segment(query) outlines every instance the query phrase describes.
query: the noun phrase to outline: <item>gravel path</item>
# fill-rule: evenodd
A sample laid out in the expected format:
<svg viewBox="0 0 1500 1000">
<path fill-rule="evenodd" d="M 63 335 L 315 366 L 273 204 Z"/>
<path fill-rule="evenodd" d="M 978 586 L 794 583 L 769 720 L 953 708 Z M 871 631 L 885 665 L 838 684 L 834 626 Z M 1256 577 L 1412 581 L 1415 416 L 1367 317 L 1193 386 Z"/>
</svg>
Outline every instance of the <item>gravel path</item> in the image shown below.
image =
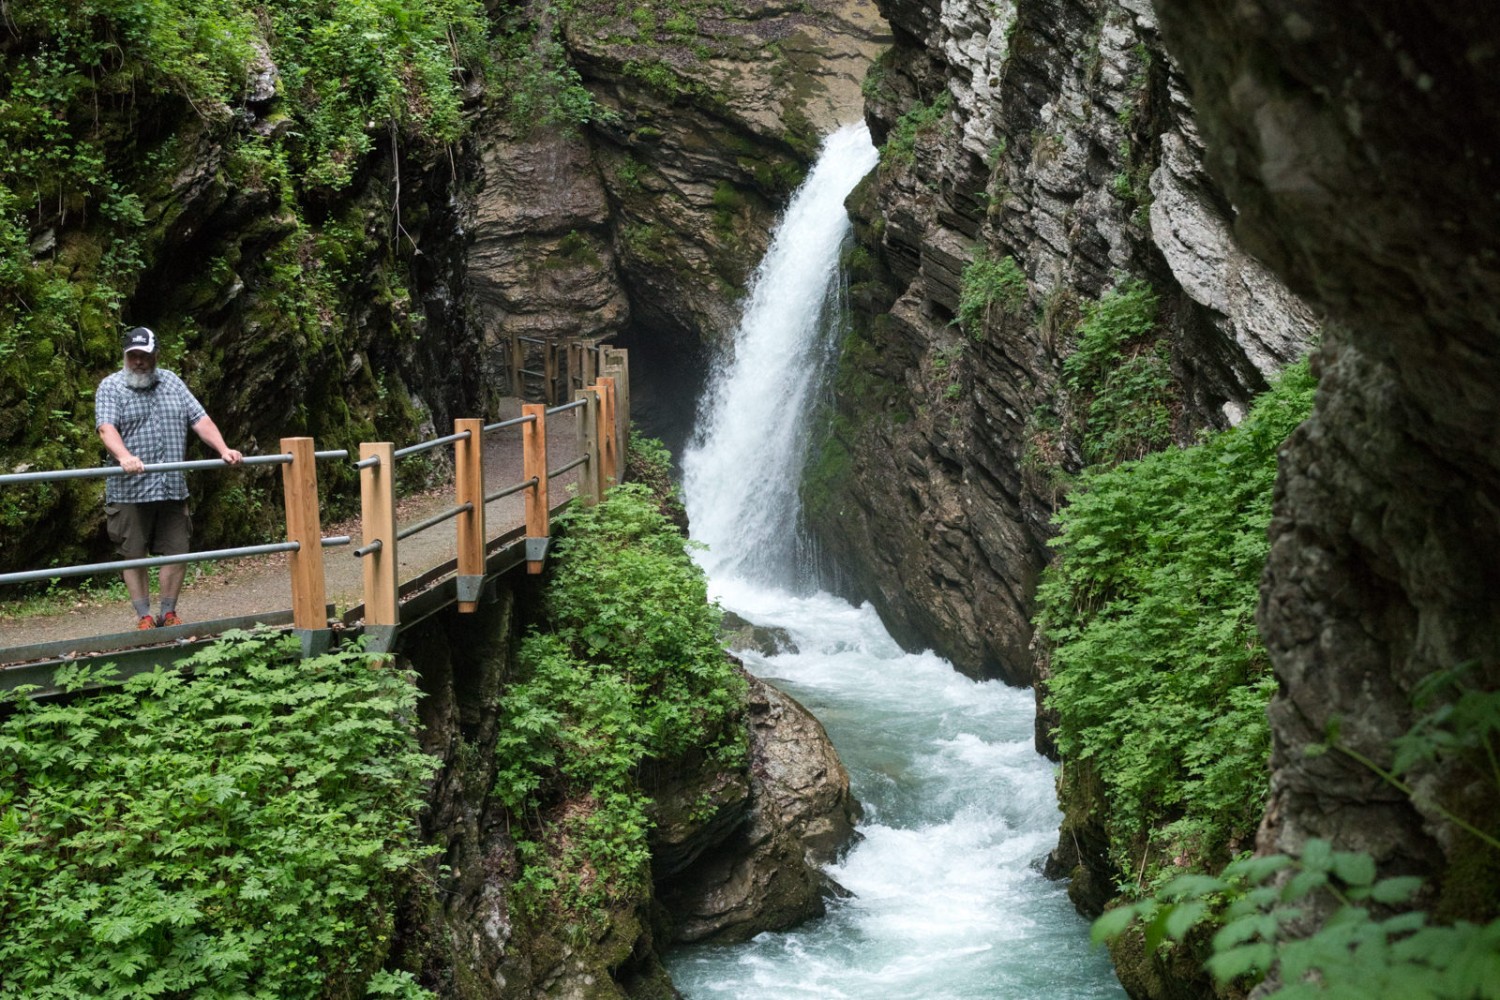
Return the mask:
<svg viewBox="0 0 1500 1000">
<path fill-rule="evenodd" d="M 287 610 L 292 605 L 286 553 L 189 566 L 178 609 L 185 622 L 239 617 Z M 0 611 L 0 662 L 5 648 L 132 631 L 135 617 L 127 601 L 82 600 L 53 614 L 19 617 Z M 353 544 L 324 550 L 327 601 L 335 605 L 336 616 L 363 602 L 363 568 L 353 549 L 363 544 L 358 519 L 338 525 L 323 524 L 324 536 L 350 535 Z M 409 580 L 456 557 L 456 520 L 449 520 L 399 541 L 400 580 Z M 522 481 L 521 428 L 497 430 L 485 436 L 486 495 Z M 421 494 L 398 497 L 398 526 L 405 526 L 453 506 L 452 482 Z M 555 469 L 578 456 L 575 410 L 551 416 L 548 421 L 549 465 Z M 524 522 L 524 496 L 519 493 L 490 502 L 486 508 L 486 532 L 491 539 Z M 581 470 L 574 469 L 550 480 L 550 500 L 553 505 L 568 495 Z M 519 404 L 511 400 L 510 409 L 500 419 L 519 413 Z M 159 600 L 153 592 L 153 609 L 159 609 Z"/>
</svg>

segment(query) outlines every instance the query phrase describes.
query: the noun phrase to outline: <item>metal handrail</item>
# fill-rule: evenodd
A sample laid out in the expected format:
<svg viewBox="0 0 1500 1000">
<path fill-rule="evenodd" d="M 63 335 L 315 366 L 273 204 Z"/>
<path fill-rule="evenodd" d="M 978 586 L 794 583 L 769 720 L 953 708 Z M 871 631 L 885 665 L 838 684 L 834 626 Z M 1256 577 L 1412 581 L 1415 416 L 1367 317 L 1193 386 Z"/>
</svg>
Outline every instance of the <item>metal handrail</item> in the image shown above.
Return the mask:
<svg viewBox="0 0 1500 1000">
<path fill-rule="evenodd" d="M 0 584 L 29 582 L 39 580 L 117 572 L 122 570 L 180 564 L 300 550 L 300 542 L 282 542 L 215 550 L 210 550 L 172 555 L 61 567 L 4 574 L 0 574 Z"/>
<path fill-rule="evenodd" d="M 585 406 L 588 399 L 580 398 L 569 403 L 563 404 L 550 408 L 545 411 L 546 416 L 550 416 L 568 411 L 577 408 Z"/>
<path fill-rule="evenodd" d="M 393 451 L 393 459 L 399 459 L 430 450 L 443 445 L 470 438 L 470 431 L 463 431 L 416 444 Z"/>
<path fill-rule="evenodd" d="M 119 465 L 37 472 L 17 473 L 0 475 L 0 486 L 37 482 L 133 475 L 125 472 Z M 207 459 L 145 465 L 140 474 L 209 469 L 225 469 L 235 467 L 221 459 Z M 282 465 L 292 463 L 293 457 L 289 454 L 259 456 L 245 456 L 238 465 Z"/>
<path fill-rule="evenodd" d="M 428 518 L 402 529 L 397 532 L 397 540 L 401 540 L 428 528 L 435 526 L 460 514 L 472 511 L 475 506 L 471 503 L 464 503 L 434 515 Z"/>
<path fill-rule="evenodd" d="M 549 480 L 558 476 L 586 463 L 590 457 L 586 454 L 579 457 L 565 465 L 555 470 L 549 470 L 548 475 Z"/>
<path fill-rule="evenodd" d="M 492 424 L 484 425 L 482 429 L 484 433 L 488 433 L 502 429 L 527 423 L 535 422 L 536 418 L 534 414 L 527 414 L 522 416 L 505 420 Z"/>
<path fill-rule="evenodd" d="M 484 499 L 486 504 L 536 486 L 539 482 L 537 477 L 533 476 L 523 482 L 504 488 L 490 495 L 486 495 Z"/>
</svg>

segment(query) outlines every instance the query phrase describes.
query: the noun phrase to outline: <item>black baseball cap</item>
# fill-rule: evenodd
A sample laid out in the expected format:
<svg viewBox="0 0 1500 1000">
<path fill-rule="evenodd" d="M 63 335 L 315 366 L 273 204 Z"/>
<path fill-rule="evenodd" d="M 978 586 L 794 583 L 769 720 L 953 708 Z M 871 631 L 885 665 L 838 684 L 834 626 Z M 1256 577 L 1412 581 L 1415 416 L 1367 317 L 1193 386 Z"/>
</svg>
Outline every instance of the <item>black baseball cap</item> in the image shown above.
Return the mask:
<svg viewBox="0 0 1500 1000">
<path fill-rule="evenodd" d="M 123 348 L 126 354 L 132 351 L 140 351 L 152 354 L 157 352 L 157 339 L 153 331 L 145 327 L 135 327 L 125 333 L 123 337 Z"/>
</svg>

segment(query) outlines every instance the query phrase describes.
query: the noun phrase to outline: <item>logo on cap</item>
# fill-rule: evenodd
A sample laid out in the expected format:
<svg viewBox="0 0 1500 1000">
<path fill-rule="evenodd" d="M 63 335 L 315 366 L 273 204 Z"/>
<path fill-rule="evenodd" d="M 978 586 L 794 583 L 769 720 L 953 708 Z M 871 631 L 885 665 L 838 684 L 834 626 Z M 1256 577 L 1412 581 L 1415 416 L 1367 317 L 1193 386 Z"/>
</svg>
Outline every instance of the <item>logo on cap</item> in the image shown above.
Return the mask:
<svg viewBox="0 0 1500 1000">
<path fill-rule="evenodd" d="M 136 327 L 127 332 L 124 339 L 124 349 L 126 353 L 133 351 L 142 351 L 154 354 L 157 349 L 156 339 L 153 331 L 144 327 Z"/>
</svg>

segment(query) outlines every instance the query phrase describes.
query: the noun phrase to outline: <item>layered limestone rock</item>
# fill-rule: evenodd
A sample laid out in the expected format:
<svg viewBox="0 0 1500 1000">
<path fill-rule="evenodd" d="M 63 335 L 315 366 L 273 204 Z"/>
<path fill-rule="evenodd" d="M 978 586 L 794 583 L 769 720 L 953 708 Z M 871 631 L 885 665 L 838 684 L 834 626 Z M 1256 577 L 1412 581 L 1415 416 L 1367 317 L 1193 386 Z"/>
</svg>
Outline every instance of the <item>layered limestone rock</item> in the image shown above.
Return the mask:
<svg viewBox="0 0 1500 1000">
<path fill-rule="evenodd" d="M 577 132 L 518 137 L 497 119 L 483 127 L 482 164 L 472 208 L 470 268 L 477 322 L 485 332 L 484 367 L 497 375 L 506 369 L 508 338 L 610 338 L 622 344 L 643 340 L 685 353 L 729 333 L 751 272 L 765 251 L 774 217 L 815 152 L 821 135 L 861 115 L 860 80 L 887 37 L 877 12 L 868 0 L 825 0 L 792 8 L 770 2 L 688 10 L 662 24 L 651 11 L 622 12 L 613 5 L 577 4 L 559 29 L 569 58 L 598 107 L 592 122 Z"/>
<path fill-rule="evenodd" d="M 1468 687 L 1492 691 L 1500 681 L 1500 382 L 1500 103 L 1500 29 L 1488 10 L 1422 1 L 1373 0 L 1352 20 L 1344 7 L 1320 0 L 1157 0 L 1172 53 L 1182 62 L 1211 154 L 1210 167 L 1239 211 L 1234 233 L 1297 291 L 1333 317 L 1320 358 L 1321 383 L 1315 414 L 1285 447 L 1259 619 L 1281 685 L 1272 705 L 1272 795 L 1259 846 L 1296 853 L 1310 836 L 1372 853 L 1388 873 L 1436 874 L 1441 913 L 1482 919 L 1496 916 L 1500 867 L 1448 814 L 1494 831 L 1500 810 L 1494 779 L 1478 781 L 1457 752 L 1415 773 L 1416 802 L 1344 753 L 1308 756 L 1304 749 L 1327 739 L 1389 767 L 1392 740 L 1412 726 L 1414 687 L 1424 679 L 1469 663 Z"/>
<path fill-rule="evenodd" d="M 786 929 L 824 912 L 824 898 L 843 892 L 818 867 L 831 862 L 853 840 L 860 808 L 850 793 L 848 775 L 817 719 L 793 698 L 750 675 L 748 704 L 751 738 L 749 784 L 725 795 L 726 784 L 718 782 L 710 792 L 716 807 L 708 822 L 668 824 L 658 838 L 679 841 L 671 854 L 658 849 L 657 856 L 676 865 L 657 865 L 661 901 L 672 914 L 673 941 L 744 941 L 762 931 Z M 684 850 L 683 834 L 693 832 L 694 851 Z"/>
<path fill-rule="evenodd" d="M 1318 327 L 1310 311 L 1231 237 L 1230 204 L 1201 169 L 1202 144 L 1178 74 L 1161 49 L 1153 13 L 1145 1 L 1025 0 L 992 4 L 887 0 L 882 5 L 897 42 L 873 73 L 868 115 L 876 140 L 887 143 L 878 172 L 851 200 L 860 246 L 851 259 L 856 329 L 845 345 L 832 426 L 804 497 L 817 531 L 860 586 L 848 589 L 873 601 L 900 641 L 936 648 L 970 674 L 1027 683 L 1037 678 L 1029 624 L 1036 579 L 1045 562 L 1049 519 L 1068 479 L 1083 463 L 1072 400 L 1060 374 L 1085 305 L 1134 278 L 1148 282 L 1159 300 L 1157 335 L 1169 348 L 1173 387 L 1172 436 L 1189 442 L 1200 428 L 1230 425 L 1274 373 L 1309 349 Z M 1017 264 L 1018 299 L 989 307 L 965 329 L 957 325 L 967 266 L 980 258 Z"/>
</svg>

